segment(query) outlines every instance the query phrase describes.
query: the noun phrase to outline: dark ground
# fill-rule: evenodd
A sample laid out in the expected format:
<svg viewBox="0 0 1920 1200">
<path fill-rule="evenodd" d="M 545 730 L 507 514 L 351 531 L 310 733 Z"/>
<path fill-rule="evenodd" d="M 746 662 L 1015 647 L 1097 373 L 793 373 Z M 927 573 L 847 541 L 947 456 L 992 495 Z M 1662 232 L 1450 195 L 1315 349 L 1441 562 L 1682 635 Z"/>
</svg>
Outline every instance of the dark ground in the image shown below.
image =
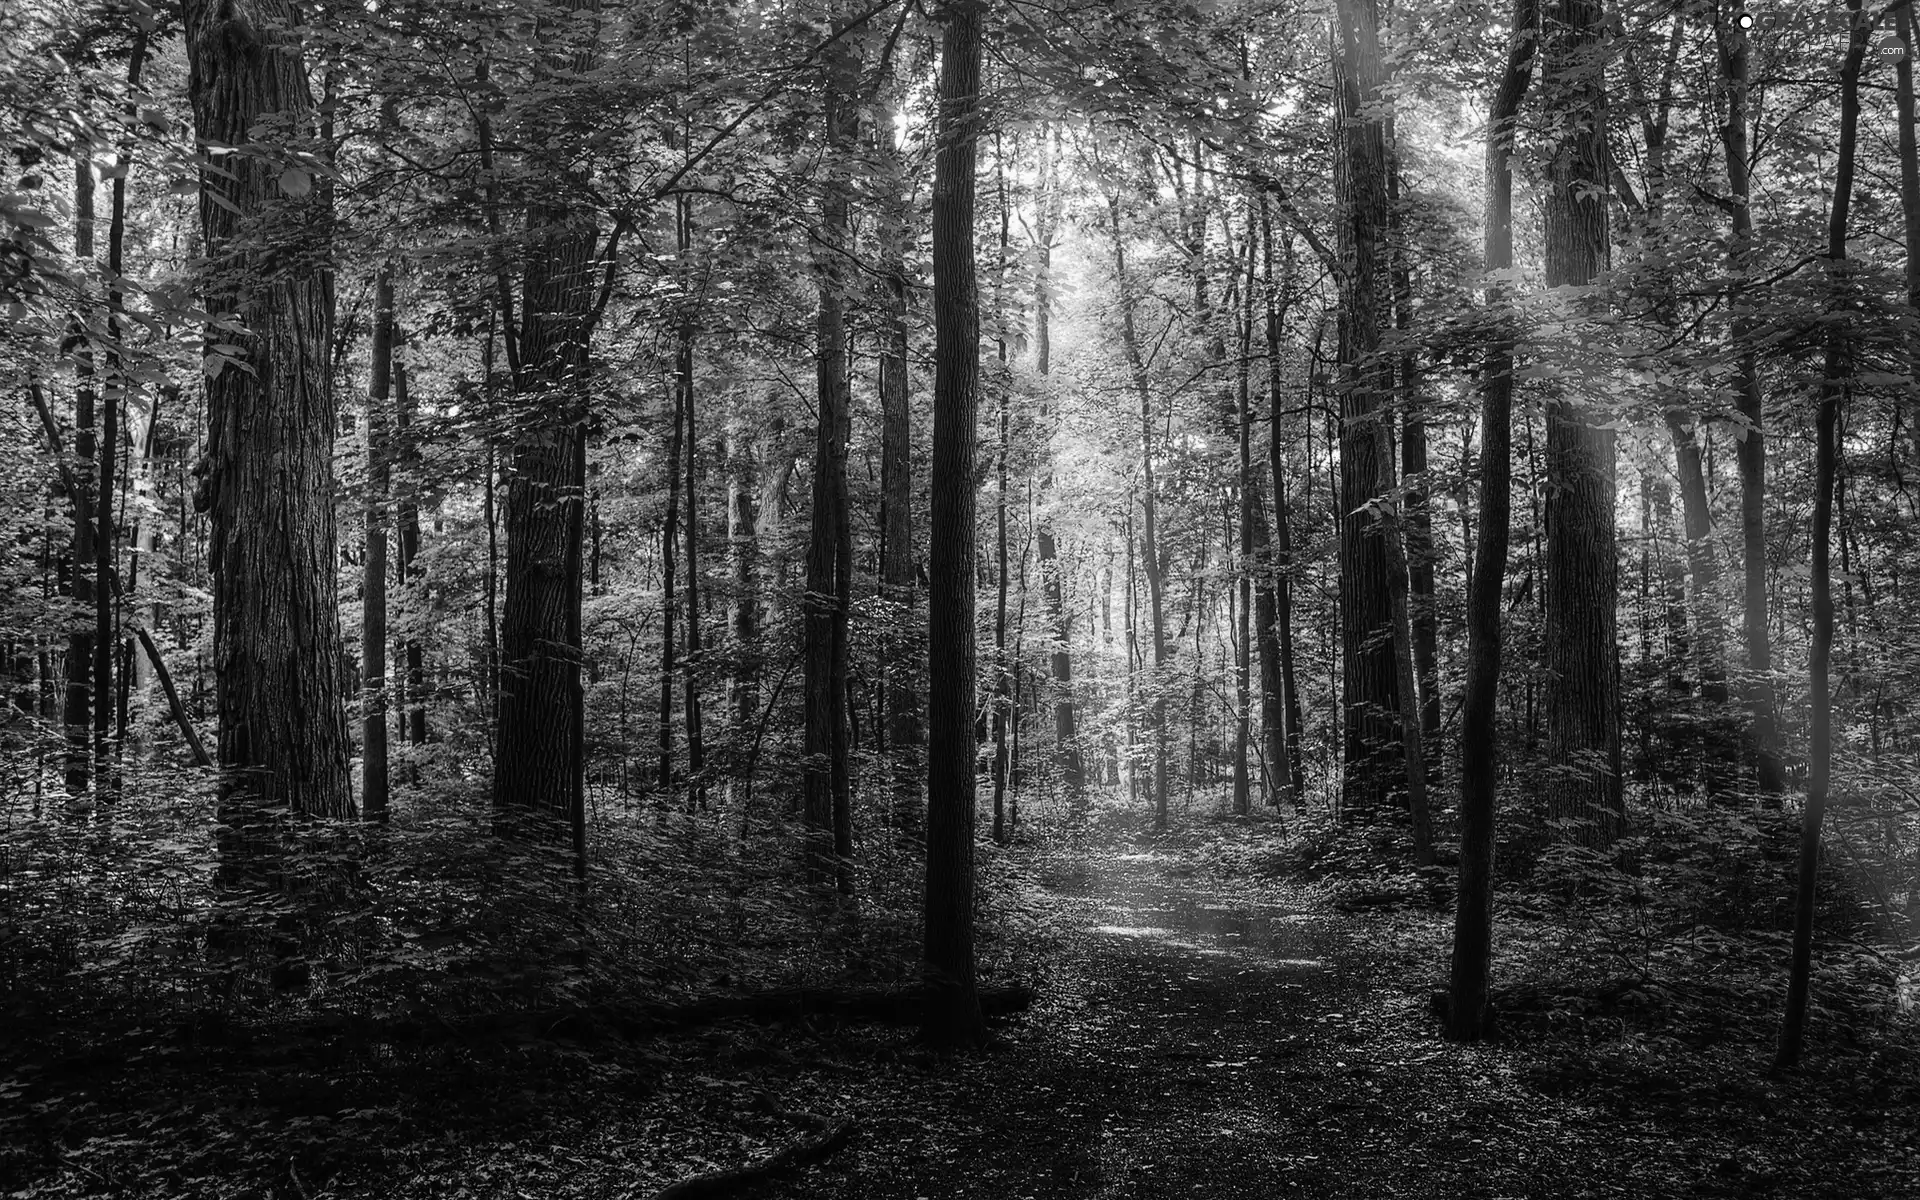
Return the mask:
<svg viewBox="0 0 1920 1200">
<path fill-rule="evenodd" d="M 1069 1197 L 1341 1198 L 1746 1197 L 1920 1199 L 1920 1064 L 1912 1016 L 1877 1022 L 1832 1004 L 1839 985 L 1821 979 L 1806 1068 L 1776 1080 L 1765 1075 L 1778 999 L 1727 984 L 1741 968 L 1771 982 L 1781 961 L 1769 946 L 1744 968 L 1731 949 L 1706 970 L 1622 990 L 1565 925 L 1514 917 L 1499 936 L 1529 953 L 1502 960 L 1498 982 L 1521 973 L 1569 981 L 1509 996 L 1505 1041 L 1473 1048 L 1442 1041 L 1428 999 L 1443 972 L 1450 915 L 1418 902 L 1352 908 L 1355 893 L 1276 871 L 1220 870 L 1222 843 L 1266 851 L 1266 831 L 1228 827 L 1179 840 L 1123 835 L 1075 850 L 984 850 L 999 878 L 1023 881 L 998 908 L 984 958 L 1039 985 L 1033 1009 L 997 1024 L 992 1050 L 944 1059 L 915 1046 L 909 1029 L 812 1019 L 784 1024 L 733 1022 L 670 1037 L 626 1039 L 604 1029 L 552 1028 L 400 1046 L 141 1030 L 57 1063 L 16 1039 L 0 1044 L 0 1196 L 599 1198 L 646 1200 L 675 1179 L 750 1162 L 845 1118 L 858 1123 L 852 1142 L 828 1159 L 738 1194 L 811 1200 Z"/>
</svg>

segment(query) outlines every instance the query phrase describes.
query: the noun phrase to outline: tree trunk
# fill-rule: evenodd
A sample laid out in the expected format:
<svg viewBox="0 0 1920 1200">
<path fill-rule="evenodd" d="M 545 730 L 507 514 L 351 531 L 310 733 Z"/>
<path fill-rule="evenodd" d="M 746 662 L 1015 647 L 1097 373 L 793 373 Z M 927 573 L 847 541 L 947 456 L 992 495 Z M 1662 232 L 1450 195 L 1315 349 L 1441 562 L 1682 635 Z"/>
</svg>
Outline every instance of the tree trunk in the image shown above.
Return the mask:
<svg viewBox="0 0 1920 1200">
<path fill-rule="evenodd" d="M 202 171 L 200 217 L 208 264 L 202 285 L 209 312 L 237 315 L 247 332 L 222 330 L 215 340 L 239 345 L 234 361 L 211 360 L 207 392 L 209 432 L 194 508 L 209 513 L 219 760 L 230 773 L 228 794 L 313 815 L 351 816 L 346 711 L 339 670 L 343 652 L 337 598 L 332 449 L 336 402 L 324 366 L 330 335 L 329 212 L 310 175 L 283 166 L 280 155 L 243 152 L 223 158 L 220 172 Z M 197 138 L 206 145 L 242 146 L 254 140 L 258 128 L 285 125 L 296 140 L 308 135 L 314 108 L 287 0 L 186 0 L 184 12 Z"/>
<path fill-rule="evenodd" d="M 1822 821 L 1830 787 L 1833 743 L 1831 694 L 1829 676 L 1834 625 L 1830 562 L 1834 483 L 1841 451 L 1837 431 L 1849 377 L 1854 370 L 1851 324 L 1835 320 L 1827 325 L 1824 372 L 1816 423 L 1814 500 L 1810 583 L 1813 621 L 1809 661 L 1810 721 L 1808 785 L 1800 838 L 1788 991 L 1774 1068 L 1791 1069 L 1800 1059 L 1809 1002 L 1812 941 Z M 1841 73 L 1840 121 L 1834 189 L 1829 215 L 1825 268 L 1833 280 L 1846 284 L 1848 222 L 1855 171 L 1855 155 L 1860 108 L 1859 82 L 1867 45 L 1868 21 L 1860 0 L 1848 0 L 1853 29 Z"/>
<path fill-rule="evenodd" d="M 1298 806 L 1304 799 L 1304 770 L 1301 752 L 1302 717 L 1292 631 L 1292 546 L 1285 442 L 1281 435 L 1284 398 L 1282 356 L 1285 318 L 1291 292 L 1276 283 L 1274 272 L 1274 242 L 1270 210 L 1263 194 L 1261 202 L 1266 339 L 1270 417 L 1269 466 L 1274 488 L 1275 518 L 1272 560 L 1275 613 L 1274 620 L 1283 707 L 1281 733 L 1269 736 L 1270 754 L 1287 799 Z M 1289 243 L 1285 282 L 1291 282 L 1292 258 Z M 1311 476 L 1311 423 L 1309 418 L 1308 468 Z"/>
<path fill-rule="evenodd" d="M 99 513 L 110 505 L 112 497 L 99 491 L 94 468 L 97 464 L 95 368 L 90 331 L 76 319 L 73 323 L 74 348 L 71 352 L 75 370 L 75 451 L 82 464 L 74 497 L 74 522 L 68 567 L 70 594 L 78 607 L 90 612 L 95 608 L 95 591 L 105 589 L 97 574 Z M 66 785 L 70 795 L 82 795 L 90 785 L 92 761 L 90 746 L 93 702 L 94 628 L 70 624 L 66 658 L 65 722 L 68 745 L 65 767 Z M 95 187 L 90 159 L 76 163 L 75 210 L 75 258 L 86 264 L 93 258 Z M 104 707 L 107 694 L 101 693 L 100 702 Z"/>
<path fill-rule="evenodd" d="M 806 720 L 803 801 L 809 879 L 815 888 L 852 895 L 847 709 L 847 614 L 850 566 L 842 552 L 849 538 L 845 474 L 851 400 L 846 361 L 846 291 L 844 261 L 851 243 L 849 181 L 835 175 L 825 183 L 819 230 L 821 248 L 815 259 L 819 295 L 816 322 L 818 421 L 816 431 L 806 588 L 804 678 Z M 859 64 L 843 40 L 827 51 L 825 137 L 833 161 L 843 162 L 853 154 L 857 113 L 852 96 Z"/>
<path fill-rule="evenodd" d="M 1741 423 L 1737 452 L 1741 489 L 1741 525 L 1744 561 L 1743 629 L 1747 655 L 1743 692 L 1750 712 L 1750 755 L 1760 790 L 1775 794 L 1784 789 L 1771 665 L 1765 520 L 1765 462 L 1764 406 L 1758 364 L 1759 322 L 1736 297 L 1730 335 L 1737 350 L 1735 400 Z M 1748 109 L 1748 35 L 1736 25 L 1716 19 L 1723 77 L 1727 82 L 1728 117 L 1721 129 L 1730 196 L 1733 236 L 1729 250 L 1729 264 L 1736 281 L 1747 272 L 1754 251 L 1750 196 L 1752 185 L 1746 116 Z"/>
<path fill-rule="evenodd" d="M 1010 838 L 1005 819 L 1005 796 L 1010 770 L 1009 727 L 1013 702 L 1007 643 L 1007 606 L 1009 587 L 1007 543 L 1008 533 L 1008 452 L 1010 383 L 1006 337 L 1005 281 L 1010 215 L 999 134 L 995 136 L 996 195 L 999 218 L 999 240 L 994 272 L 994 326 L 997 368 L 992 379 L 997 411 L 996 494 L 995 518 L 996 522 L 994 693 L 992 704 L 992 735 L 993 839 L 997 845 L 1006 846 Z"/>
<path fill-rule="evenodd" d="M 1254 312 L 1254 254 L 1257 239 L 1253 212 L 1248 213 L 1245 253 L 1245 276 L 1241 295 L 1237 377 L 1238 398 L 1237 447 L 1238 528 L 1236 662 L 1236 694 L 1237 712 L 1232 803 L 1236 814 L 1249 814 L 1252 807 L 1252 783 L 1249 765 L 1251 725 L 1252 597 L 1255 540 L 1253 526 L 1256 507 L 1251 451 L 1251 349 Z"/>
<path fill-rule="evenodd" d="M 977 0 L 949 0 L 943 10 L 937 153 L 932 208 L 936 377 L 934 403 L 929 571 L 928 800 L 924 940 L 924 969 L 928 994 L 921 1035 L 934 1044 L 978 1044 L 986 1038 L 975 978 L 973 922 L 975 803 L 973 713 L 976 672 L 974 620 L 975 487 L 979 320 L 973 230 L 982 26 L 986 4 Z"/>
<path fill-rule="evenodd" d="M 1403 345 L 1393 364 L 1401 425 L 1400 466 L 1403 484 L 1401 533 L 1407 558 L 1408 604 L 1412 643 L 1412 665 L 1419 693 L 1419 728 L 1423 747 L 1437 744 L 1441 722 L 1430 502 L 1425 483 L 1428 455 L 1424 397 L 1420 385 L 1419 357 L 1412 338 L 1413 312 L 1410 253 L 1401 200 L 1402 176 L 1396 130 L 1390 125 L 1387 138 L 1389 154 L 1387 185 L 1390 244 L 1390 276 L 1395 334 Z"/>
<path fill-rule="evenodd" d="M 1049 512 L 1044 506 L 1035 524 L 1035 540 L 1052 649 L 1049 659 L 1054 687 L 1053 702 L 1055 753 L 1071 814 L 1080 815 L 1086 811 L 1084 755 L 1078 741 L 1078 715 L 1073 686 L 1071 623 L 1066 616 L 1057 541 Z M 1043 134 L 1041 197 L 1034 235 L 1036 256 L 1033 284 L 1033 331 L 1035 371 L 1044 378 L 1051 370 L 1052 251 L 1064 193 L 1059 185 L 1057 153 L 1051 130 Z M 1040 483 L 1043 504 L 1053 496 L 1051 410 L 1043 409 L 1042 455 L 1043 473 Z"/>
<path fill-rule="evenodd" d="M 683 664 L 683 706 L 686 729 L 689 791 L 687 803 L 689 813 L 706 808 L 699 670 L 702 647 L 699 610 L 698 503 L 697 483 L 698 443 L 695 421 L 697 407 L 693 401 L 694 379 L 693 335 L 691 324 L 685 325 L 677 350 L 677 372 L 685 397 L 686 578 L 685 653 Z M 690 199 L 678 198 L 679 244 L 683 256 L 691 250 L 693 223 Z"/>
<path fill-rule="evenodd" d="M 1340 600 L 1345 767 L 1340 798 L 1343 818 L 1367 818 L 1385 808 L 1393 784 L 1393 745 L 1401 740 L 1390 568 L 1386 546 L 1366 511 L 1391 466 L 1373 426 L 1389 419 L 1385 406 L 1391 375 L 1379 354 L 1383 302 L 1380 251 L 1387 223 L 1383 129 L 1378 113 L 1382 104 L 1383 73 L 1373 0 L 1338 0 L 1339 53 L 1334 66 L 1336 110 L 1340 125 L 1336 165 L 1341 270 L 1340 369 Z"/>
<path fill-rule="evenodd" d="M 728 528 L 732 590 L 730 624 L 733 667 L 730 724 L 734 740 L 739 741 L 758 710 L 758 676 L 759 599 L 756 586 L 757 530 L 758 523 L 755 463 L 746 432 L 748 416 L 737 410 L 729 423 L 727 460 L 729 476 Z"/>
<path fill-rule="evenodd" d="M 1135 317 L 1140 299 L 1127 267 L 1118 195 L 1109 195 L 1107 204 L 1117 285 L 1120 298 L 1122 346 L 1130 378 L 1139 401 L 1142 475 L 1141 496 L 1143 515 L 1141 558 L 1147 585 L 1153 649 L 1152 700 L 1150 726 L 1154 748 L 1153 800 L 1156 829 L 1164 831 L 1168 823 L 1169 774 L 1167 762 L 1166 683 L 1161 674 L 1169 659 L 1163 600 L 1163 567 L 1159 547 L 1153 437 L 1154 413 L 1153 390 L 1146 371 Z"/>
<path fill-rule="evenodd" d="M 667 504 L 661 534 L 661 596 L 662 638 L 660 660 L 660 691 L 656 723 L 658 754 L 657 788 L 662 806 L 672 803 L 674 770 L 673 745 L 674 674 L 676 667 L 676 618 L 678 603 L 677 576 L 679 487 L 682 477 L 680 466 L 685 415 L 691 401 L 690 353 L 686 361 L 689 370 L 679 371 L 680 357 L 678 353 L 672 404 L 672 422 L 666 466 L 667 482 Z M 680 339 L 688 343 L 688 334 Z"/>
<path fill-rule="evenodd" d="M 1544 583 L 1545 661 L 1548 674 L 1548 753 L 1560 776 L 1549 788 L 1549 817 L 1565 822 L 1557 836 L 1597 848 L 1611 846 L 1624 830 L 1615 608 L 1617 594 L 1614 475 L 1616 435 L 1584 400 L 1560 394 L 1547 405 L 1547 564 Z M 1552 164 L 1545 207 L 1545 283 L 1550 287 L 1589 286 L 1606 266 L 1609 246 L 1605 194 L 1610 178 L 1604 135 L 1605 101 L 1598 56 L 1603 20 L 1601 0 L 1554 0 L 1548 12 L 1543 72 L 1555 82 L 1547 95 L 1568 126 Z"/>
<path fill-rule="evenodd" d="M 405 701 L 405 725 L 408 744 L 419 746 L 427 741 L 427 724 L 424 652 L 420 629 L 432 616 L 424 610 L 429 601 L 420 572 L 415 566 L 421 543 L 418 494 L 421 457 L 412 433 L 412 413 L 405 362 L 396 360 L 391 364 L 395 422 L 401 439 L 402 460 L 408 471 L 396 503 L 401 557 L 400 576 L 403 586 L 405 626 L 403 651 L 406 669 Z"/>
<path fill-rule="evenodd" d="M 1453 1038 L 1476 1042 L 1488 1033 L 1487 1001 L 1492 943 L 1493 880 L 1499 752 L 1497 703 L 1502 644 L 1501 602 L 1508 549 L 1511 496 L 1511 413 L 1515 337 L 1507 286 L 1496 278 L 1488 286 L 1487 306 L 1499 320 L 1489 334 L 1481 376 L 1482 432 L 1479 535 L 1467 600 L 1468 647 L 1461 731 L 1461 847 L 1448 1001 L 1447 1032 Z M 1490 275 L 1511 270 L 1513 260 L 1511 161 L 1514 119 L 1531 78 L 1538 13 L 1537 0 L 1516 0 L 1505 68 L 1491 100 L 1487 131 L 1484 263 Z"/>
<path fill-rule="evenodd" d="M 923 738 L 916 684 L 922 650 L 914 621 L 915 591 L 912 527 L 912 449 L 909 383 L 908 283 L 904 256 L 910 235 L 910 202 L 899 156 L 892 149 L 890 108 L 876 125 L 886 171 L 880 225 L 881 251 L 885 290 L 881 307 L 878 390 L 882 413 L 882 593 L 892 607 L 885 672 L 887 691 L 887 739 L 894 769 L 896 818 L 902 831 L 916 831 L 919 824 L 920 760 Z"/>
<path fill-rule="evenodd" d="M 388 406 L 390 402 L 394 314 L 394 293 L 390 264 L 381 263 L 376 276 L 367 417 L 368 484 L 365 500 L 365 544 L 362 605 L 363 778 L 361 802 L 364 819 L 379 823 L 387 820 L 389 795 L 387 724 L 387 595 L 388 507 L 390 482 Z"/>
</svg>

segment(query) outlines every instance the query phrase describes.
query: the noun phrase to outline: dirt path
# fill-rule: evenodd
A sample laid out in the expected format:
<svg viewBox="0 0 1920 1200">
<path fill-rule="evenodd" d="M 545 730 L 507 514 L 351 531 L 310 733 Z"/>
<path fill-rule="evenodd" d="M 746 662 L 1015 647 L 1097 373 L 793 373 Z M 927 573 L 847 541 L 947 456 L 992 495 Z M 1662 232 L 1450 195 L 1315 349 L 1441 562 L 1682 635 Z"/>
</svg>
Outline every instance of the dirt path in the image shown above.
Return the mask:
<svg viewBox="0 0 1920 1200">
<path fill-rule="evenodd" d="M 1051 897 L 1064 933 L 1038 1008 L 1007 1030 L 1000 1051 L 944 1065 L 897 1051 L 880 1095 L 844 1095 L 846 1111 L 869 1113 L 858 1146 L 779 1192 L 792 1198 L 1089 1197 L 1429 1197 L 1456 1200 L 1551 1197 L 1778 1196 L 1910 1197 L 1920 1194 L 1920 1174 L 1884 1180 L 1833 1177 L 1829 1185 L 1789 1184 L 1775 1150 L 1786 1115 L 1764 1089 L 1724 1100 L 1729 1121 L 1704 1128 L 1686 1121 L 1674 1096 L 1551 1098 L 1538 1089 L 1538 1064 L 1511 1049 L 1447 1045 L 1422 1011 L 1436 965 L 1396 945 L 1393 920 L 1331 911 L 1278 883 L 1238 893 L 1168 876 L 1164 857 L 1116 853 Z"/>
</svg>

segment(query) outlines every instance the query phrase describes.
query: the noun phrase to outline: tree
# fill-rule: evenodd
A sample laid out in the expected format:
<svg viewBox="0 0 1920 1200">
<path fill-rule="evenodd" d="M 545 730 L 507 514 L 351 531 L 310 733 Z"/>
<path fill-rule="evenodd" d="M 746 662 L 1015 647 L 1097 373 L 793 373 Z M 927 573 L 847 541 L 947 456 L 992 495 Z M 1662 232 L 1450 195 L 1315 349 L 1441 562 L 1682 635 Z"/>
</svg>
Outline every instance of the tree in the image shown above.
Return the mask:
<svg viewBox="0 0 1920 1200">
<path fill-rule="evenodd" d="M 1815 425 L 1815 462 L 1810 579 L 1813 617 L 1809 658 L 1809 747 L 1808 786 L 1800 833 L 1788 990 L 1774 1067 L 1779 1071 L 1795 1067 L 1802 1049 L 1810 994 L 1812 941 L 1822 825 L 1831 782 L 1833 748 L 1830 667 L 1834 625 L 1831 568 L 1834 486 L 1840 452 L 1838 429 L 1841 408 L 1853 370 L 1851 333 L 1845 321 L 1826 322 L 1824 367 Z M 1860 110 L 1860 79 L 1868 38 L 1868 21 L 1860 0 L 1848 0 L 1851 32 L 1840 75 L 1840 125 L 1824 267 L 1837 298 L 1845 298 L 1855 285 L 1849 277 L 1847 244 Z"/>
<path fill-rule="evenodd" d="M 314 187 L 310 134 L 314 108 L 290 5 L 284 0 L 187 0 L 184 10 L 196 135 L 205 147 L 238 149 L 202 167 L 200 217 L 209 263 L 200 281 L 208 310 L 222 320 L 207 362 L 208 439 L 194 507 L 209 514 L 220 764 L 229 771 L 230 794 L 315 815 L 351 815 L 346 710 L 338 669 L 343 650 L 338 616 L 332 454 L 336 412 L 326 361 L 332 320 L 326 192 Z"/>
<path fill-rule="evenodd" d="M 1487 306 L 1491 313 L 1481 375 L 1480 524 L 1469 587 L 1467 669 L 1461 721 L 1461 846 L 1446 1025 L 1451 1038 L 1479 1041 L 1487 1033 L 1499 748 L 1496 711 L 1502 646 L 1502 595 L 1508 549 L 1511 494 L 1511 421 L 1515 336 L 1502 275 L 1513 267 L 1512 162 L 1515 117 L 1530 80 L 1537 42 L 1538 0 L 1516 0 L 1505 66 L 1491 98 L 1487 128 L 1484 263 L 1489 276 Z"/>
<path fill-rule="evenodd" d="M 1615 607 L 1617 595 L 1614 475 L 1616 434 L 1590 402 L 1562 391 L 1548 402 L 1544 661 L 1548 674 L 1548 754 L 1558 771 L 1548 796 L 1550 816 L 1562 823 L 1562 836 L 1595 847 L 1609 846 L 1622 834 L 1625 818 L 1620 740 Z M 1601 0 L 1555 0 L 1546 7 L 1542 101 L 1563 132 L 1549 167 L 1545 214 L 1545 282 L 1549 288 L 1588 288 L 1607 265 L 1609 241 L 1605 195 L 1611 178 L 1605 139 L 1605 95 L 1598 49 L 1604 24 Z M 1568 305 L 1582 312 L 1593 306 L 1573 292 Z"/>
<path fill-rule="evenodd" d="M 943 7 L 937 153 L 932 215 L 936 355 L 929 566 L 928 800 L 924 956 L 929 996 L 921 1033 L 935 1044 L 978 1044 L 985 1036 L 977 992 L 973 946 L 974 735 L 975 647 L 975 478 L 979 373 L 979 319 L 973 231 L 984 0 L 951 0 Z"/>
<path fill-rule="evenodd" d="M 394 329 L 394 291 L 390 264 L 382 263 L 376 274 L 367 421 L 368 480 L 365 513 L 362 613 L 363 776 L 361 806 L 366 820 L 378 822 L 387 820 L 389 796 L 387 716 L 387 596 L 388 540 L 387 519 L 390 479 L 388 408 L 391 394 Z"/>
<path fill-rule="evenodd" d="M 844 36 L 827 48 L 824 57 L 824 141 L 834 162 L 823 185 L 816 260 L 819 296 L 815 325 L 818 405 L 806 578 L 804 660 L 806 706 L 804 800 L 810 879 L 821 888 L 829 881 L 841 895 L 851 895 L 851 805 L 847 717 L 848 609 L 851 599 L 851 535 L 847 498 L 846 467 L 852 399 L 847 370 L 846 289 L 844 259 L 851 245 L 850 181 L 843 175 L 856 143 L 858 59 Z M 847 27 L 836 20 L 836 33 Z"/>
</svg>

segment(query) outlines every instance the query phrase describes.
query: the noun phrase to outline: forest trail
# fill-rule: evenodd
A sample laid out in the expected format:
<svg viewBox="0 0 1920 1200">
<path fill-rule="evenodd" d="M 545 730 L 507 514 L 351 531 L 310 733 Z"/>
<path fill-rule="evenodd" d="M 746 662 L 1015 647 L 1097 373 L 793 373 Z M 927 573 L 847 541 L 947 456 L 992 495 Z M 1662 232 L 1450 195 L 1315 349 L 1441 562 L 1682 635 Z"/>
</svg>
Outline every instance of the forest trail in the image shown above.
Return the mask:
<svg viewBox="0 0 1920 1200">
<path fill-rule="evenodd" d="M 1724 1126 L 1693 1123 L 1670 1096 L 1544 1096 L 1522 1057 L 1509 1047 L 1449 1045 L 1423 1010 L 1439 968 L 1402 936 L 1405 920 L 1337 911 L 1310 890 L 1279 880 L 1241 888 L 1203 881 L 1168 855 L 1116 846 L 1037 899 L 1064 928 L 1034 1011 L 1003 1030 L 999 1051 L 937 1066 L 923 1061 L 892 1082 L 854 1149 L 784 1185 L 779 1196 L 812 1198 L 1075 1197 L 1097 1198 L 1424 1197 L 1452 1200 L 1553 1197 L 1814 1195 L 1776 1188 L 1779 1164 L 1760 1143 L 1788 1132 L 1733 1100 Z M 1904 1183 L 1864 1193 L 1855 1179 L 1834 1196 L 1910 1195 Z"/>
</svg>

